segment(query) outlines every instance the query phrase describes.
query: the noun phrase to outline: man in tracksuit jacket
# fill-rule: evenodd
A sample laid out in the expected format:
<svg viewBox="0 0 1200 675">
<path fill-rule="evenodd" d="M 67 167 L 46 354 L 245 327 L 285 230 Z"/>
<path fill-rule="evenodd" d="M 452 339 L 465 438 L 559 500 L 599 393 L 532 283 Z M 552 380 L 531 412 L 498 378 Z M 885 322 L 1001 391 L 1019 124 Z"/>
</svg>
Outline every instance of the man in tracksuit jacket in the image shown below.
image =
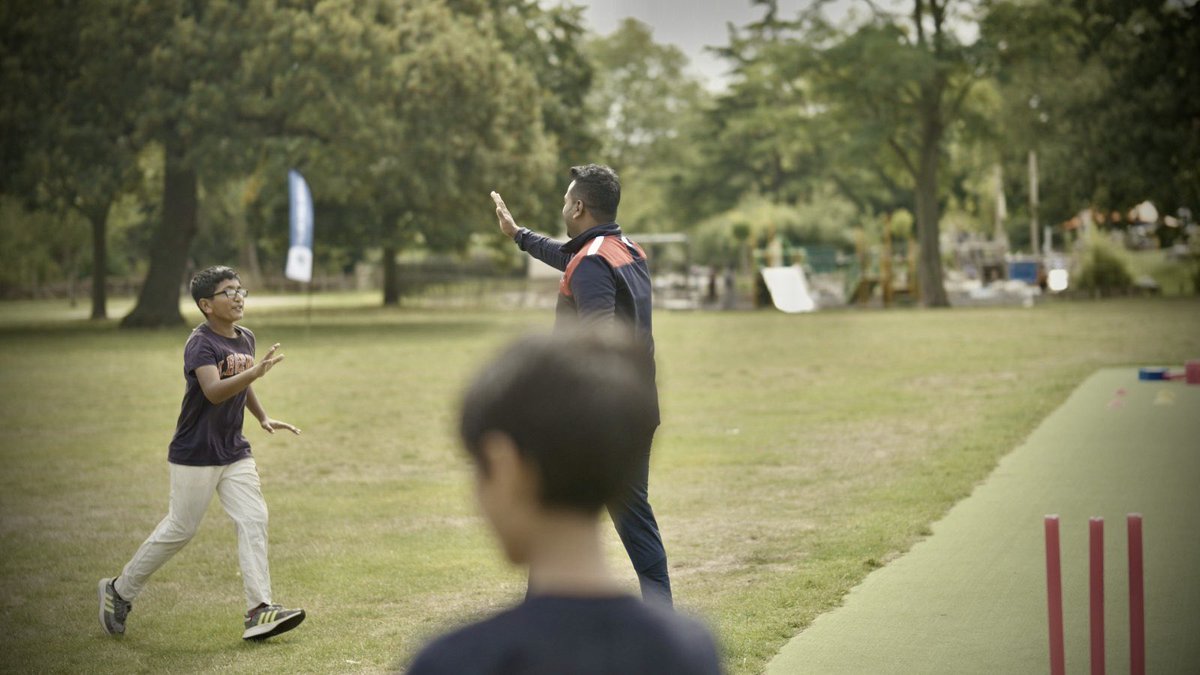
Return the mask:
<svg viewBox="0 0 1200 675">
<path fill-rule="evenodd" d="M 564 273 L 560 283 L 556 311 L 556 326 L 607 324 L 615 320 L 629 326 L 648 351 L 652 372 L 654 347 L 651 319 L 651 283 L 645 254 L 641 247 L 624 236 L 615 220 L 620 198 L 620 184 L 616 173 L 609 167 L 591 164 L 571 168 L 571 182 L 564 196 L 563 217 L 569 239 L 565 244 L 517 226 L 499 193 L 491 192 L 501 231 L 514 240 L 523 251 Z M 672 601 L 666 554 L 648 495 L 649 453 L 646 454 L 621 506 L 610 514 L 638 576 L 643 598 L 671 605 Z"/>
</svg>

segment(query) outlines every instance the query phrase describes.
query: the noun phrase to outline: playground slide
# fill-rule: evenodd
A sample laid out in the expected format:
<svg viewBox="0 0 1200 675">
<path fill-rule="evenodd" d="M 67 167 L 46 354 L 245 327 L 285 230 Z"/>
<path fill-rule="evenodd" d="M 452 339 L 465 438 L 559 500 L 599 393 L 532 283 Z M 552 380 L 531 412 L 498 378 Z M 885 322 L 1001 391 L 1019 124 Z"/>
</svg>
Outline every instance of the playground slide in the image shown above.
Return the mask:
<svg viewBox="0 0 1200 675">
<path fill-rule="evenodd" d="M 810 292 L 806 278 L 801 267 L 793 265 L 786 267 L 767 267 L 762 269 L 762 276 L 776 308 L 787 313 L 811 312 L 818 308 Z"/>
</svg>

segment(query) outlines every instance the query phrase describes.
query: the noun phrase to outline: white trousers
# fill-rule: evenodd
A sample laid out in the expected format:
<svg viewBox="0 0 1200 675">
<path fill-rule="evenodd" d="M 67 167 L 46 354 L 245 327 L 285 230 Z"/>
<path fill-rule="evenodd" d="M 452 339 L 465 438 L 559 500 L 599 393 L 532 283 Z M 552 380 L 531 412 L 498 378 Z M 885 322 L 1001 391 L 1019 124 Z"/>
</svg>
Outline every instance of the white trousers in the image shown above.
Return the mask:
<svg viewBox="0 0 1200 675">
<path fill-rule="evenodd" d="M 262 493 L 255 461 L 250 457 L 225 466 L 189 466 L 170 464 L 170 488 L 169 513 L 139 548 L 114 584 L 121 598 L 131 601 L 142 591 L 150 576 L 187 544 L 196 533 L 214 493 L 218 495 L 224 509 L 236 526 L 240 569 L 248 608 L 252 609 L 263 603 L 271 604 L 271 585 L 267 554 L 267 534 L 268 512 Z"/>
</svg>

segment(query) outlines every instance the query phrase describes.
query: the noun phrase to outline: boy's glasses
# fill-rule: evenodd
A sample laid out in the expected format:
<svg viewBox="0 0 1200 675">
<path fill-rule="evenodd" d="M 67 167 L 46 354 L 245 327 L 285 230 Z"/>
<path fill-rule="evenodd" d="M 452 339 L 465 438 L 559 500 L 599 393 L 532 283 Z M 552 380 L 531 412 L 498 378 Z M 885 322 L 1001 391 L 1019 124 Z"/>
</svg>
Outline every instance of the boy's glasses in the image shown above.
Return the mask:
<svg viewBox="0 0 1200 675">
<path fill-rule="evenodd" d="M 208 297 L 215 297 L 218 295 L 223 295 L 228 299 L 232 299 L 236 296 L 240 297 L 244 299 L 248 296 L 248 290 L 243 288 L 227 288 Z"/>
</svg>

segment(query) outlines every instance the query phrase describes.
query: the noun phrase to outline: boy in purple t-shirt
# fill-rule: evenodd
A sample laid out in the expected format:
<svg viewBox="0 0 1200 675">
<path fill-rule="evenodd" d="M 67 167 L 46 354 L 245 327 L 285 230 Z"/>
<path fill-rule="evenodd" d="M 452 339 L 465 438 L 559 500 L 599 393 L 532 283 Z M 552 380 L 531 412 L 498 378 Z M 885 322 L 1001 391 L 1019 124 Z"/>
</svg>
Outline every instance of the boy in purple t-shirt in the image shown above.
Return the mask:
<svg viewBox="0 0 1200 675">
<path fill-rule="evenodd" d="M 234 269 L 218 265 L 197 273 L 190 283 L 191 294 L 207 320 L 192 331 L 184 348 L 185 391 L 175 434 L 169 446 L 170 487 L 169 512 L 117 577 L 99 580 L 100 622 L 108 634 L 123 634 L 132 603 L 153 573 L 192 539 L 214 494 L 236 525 L 239 561 L 248 606 L 242 638 L 258 641 L 293 629 L 305 619 L 305 610 L 285 608 L 272 602 L 267 554 L 267 529 L 268 513 L 249 443 L 242 433 L 244 410 L 248 408 L 268 434 L 280 429 L 301 433 L 293 425 L 269 418 L 251 385 L 284 359 L 273 344 L 263 361 L 255 363 L 255 339 L 253 333 L 235 323 L 241 320 L 246 294 Z"/>
</svg>

